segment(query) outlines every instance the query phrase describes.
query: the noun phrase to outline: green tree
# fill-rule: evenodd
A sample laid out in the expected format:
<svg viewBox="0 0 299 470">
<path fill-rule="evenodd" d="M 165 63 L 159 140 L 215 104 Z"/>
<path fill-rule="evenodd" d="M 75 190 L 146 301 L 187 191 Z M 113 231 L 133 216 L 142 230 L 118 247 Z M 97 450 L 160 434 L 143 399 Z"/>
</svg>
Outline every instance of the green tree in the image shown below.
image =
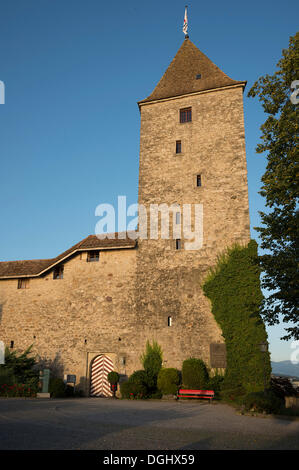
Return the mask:
<svg viewBox="0 0 299 470">
<path fill-rule="evenodd" d="M 19 354 L 6 348 L 5 351 L 5 364 L 1 366 L 0 365 L 1 369 L 9 370 L 16 377 L 19 382 L 26 383 L 31 379 L 38 376 L 38 372 L 34 368 L 35 362 L 35 358 L 29 356 L 29 355 L 33 346 L 29 346 L 23 353 Z"/>
<path fill-rule="evenodd" d="M 160 370 L 162 366 L 162 349 L 156 341 L 153 341 L 152 346 L 148 340 L 146 346 L 146 350 L 144 354 L 140 357 L 143 366 L 148 378 L 147 382 L 150 390 L 155 390 L 157 387 L 157 378 Z"/>
<path fill-rule="evenodd" d="M 257 228 L 261 239 L 261 246 L 266 252 L 260 258 L 261 267 L 263 272 L 262 287 L 269 291 L 269 295 L 265 300 L 262 314 L 265 321 L 271 325 L 279 323 L 280 314 L 284 322 L 290 322 L 291 326 L 285 329 L 288 334 L 281 339 L 299 339 L 299 321 L 298 306 L 299 302 L 298 281 L 298 223 L 299 219 L 298 206 L 298 114 L 298 105 L 290 99 L 292 82 L 299 79 L 299 31 L 294 37 L 290 37 L 289 48 L 282 51 L 282 56 L 277 65 L 277 71 L 272 75 L 266 75 L 258 79 L 248 93 L 249 98 L 258 96 L 265 112 L 268 116 L 261 128 L 262 133 L 261 140 L 256 149 L 257 153 L 267 153 L 267 167 L 262 179 L 261 195 L 266 198 L 266 205 L 269 209 L 268 213 L 260 212 L 262 223 L 262 227 Z"/>
</svg>

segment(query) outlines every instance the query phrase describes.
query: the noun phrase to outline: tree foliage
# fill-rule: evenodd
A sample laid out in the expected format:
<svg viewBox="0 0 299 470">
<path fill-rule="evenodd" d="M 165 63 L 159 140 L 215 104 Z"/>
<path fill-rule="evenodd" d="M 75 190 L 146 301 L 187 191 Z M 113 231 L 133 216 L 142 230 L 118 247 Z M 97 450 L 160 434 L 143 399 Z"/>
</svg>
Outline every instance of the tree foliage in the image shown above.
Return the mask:
<svg viewBox="0 0 299 470">
<path fill-rule="evenodd" d="M 267 167 L 262 179 L 262 185 L 260 193 L 266 200 L 266 205 L 269 209 L 268 213 L 260 212 L 262 223 L 262 227 L 257 228 L 261 239 L 261 247 L 267 251 L 260 258 L 261 266 L 264 274 L 262 280 L 262 287 L 269 291 L 269 295 L 264 303 L 263 316 L 266 322 L 271 325 L 278 323 L 281 315 L 284 322 L 290 322 L 292 326 L 286 328 L 287 335 L 282 339 L 299 339 L 299 321 L 298 306 L 299 302 L 298 281 L 298 227 L 299 223 L 298 202 L 298 128 L 299 124 L 298 105 L 293 103 L 290 98 L 292 92 L 291 85 L 294 81 L 299 79 L 299 32 L 289 39 L 289 49 L 282 51 L 282 56 L 277 65 L 277 71 L 272 75 L 266 75 L 258 79 L 248 93 L 249 98 L 258 96 L 265 112 L 268 116 L 261 128 L 262 133 L 261 140 L 256 149 L 257 153 L 267 153 Z"/>
<path fill-rule="evenodd" d="M 261 353 L 259 344 L 266 341 L 267 336 L 264 324 L 260 315 L 260 309 L 263 297 L 260 287 L 260 269 L 258 264 L 257 243 L 252 239 L 246 247 L 236 246 L 229 250 L 224 255 L 220 257 L 217 265 L 208 275 L 203 286 L 204 293 L 211 301 L 213 314 L 222 331 L 227 351 L 227 365 L 224 378 L 223 387 L 229 390 L 240 390 L 244 390 L 244 393 L 262 391 L 264 387 L 264 380 L 269 386 L 271 369 L 269 353 Z"/>
<path fill-rule="evenodd" d="M 158 374 L 162 366 L 162 349 L 156 341 L 153 341 L 152 346 L 148 340 L 146 346 L 146 350 L 140 358 L 148 378 L 147 380 L 149 388 L 153 390 L 157 388 L 157 380 Z"/>
<path fill-rule="evenodd" d="M 27 383 L 31 379 L 38 376 L 38 372 L 34 368 L 36 363 L 34 357 L 29 357 L 32 347 L 32 345 L 23 352 L 19 354 L 15 351 L 13 351 L 8 348 L 5 349 L 5 364 L 0 366 L 1 369 L 10 371 L 16 378 L 19 382 L 23 383 Z"/>
</svg>

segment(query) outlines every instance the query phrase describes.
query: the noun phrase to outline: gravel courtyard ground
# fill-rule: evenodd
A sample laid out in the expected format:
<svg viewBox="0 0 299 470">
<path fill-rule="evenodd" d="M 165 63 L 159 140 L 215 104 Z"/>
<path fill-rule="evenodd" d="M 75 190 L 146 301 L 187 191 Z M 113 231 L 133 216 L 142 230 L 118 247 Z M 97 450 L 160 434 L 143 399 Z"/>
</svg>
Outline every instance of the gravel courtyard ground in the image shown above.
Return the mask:
<svg viewBox="0 0 299 470">
<path fill-rule="evenodd" d="M 92 398 L 78 399 L 15 399 L 0 399 L 0 449 L 12 450 L 21 449 L 68 449 L 143 450 L 222 449 L 299 449 L 299 421 L 274 418 L 263 418 L 239 415 L 231 407 L 221 404 L 211 404 L 196 401 L 192 402 L 135 401 Z"/>
</svg>

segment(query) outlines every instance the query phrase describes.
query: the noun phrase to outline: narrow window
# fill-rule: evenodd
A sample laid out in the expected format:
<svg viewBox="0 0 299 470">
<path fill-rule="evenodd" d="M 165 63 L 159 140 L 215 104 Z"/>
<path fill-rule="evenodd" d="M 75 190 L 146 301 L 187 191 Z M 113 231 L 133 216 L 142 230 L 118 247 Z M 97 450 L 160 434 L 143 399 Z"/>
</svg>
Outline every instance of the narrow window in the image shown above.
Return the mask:
<svg viewBox="0 0 299 470">
<path fill-rule="evenodd" d="M 87 254 L 87 262 L 95 262 L 99 261 L 99 251 L 89 251 Z"/>
<path fill-rule="evenodd" d="M 10 348 L 13 349 L 14 347 L 14 341 L 11 341 L 10 344 Z"/>
<path fill-rule="evenodd" d="M 181 141 L 179 140 L 177 141 L 176 142 L 176 154 L 180 154 L 182 152 L 181 147 Z"/>
<path fill-rule="evenodd" d="M 197 175 L 197 187 L 198 187 L 202 186 L 201 177 L 201 175 Z"/>
<path fill-rule="evenodd" d="M 18 289 L 25 289 L 29 287 L 29 279 L 19 279 L 18 282 Z"/>
<path fill-rule="evenodd" d="M 64 267 L 62 266 L 57 266 L 59 267 L 55 267 L 53 273 L 53 279 L 63 279 L 63 277 Z"/>
<path fill-rule="evenodd" d="M 168 318 L 168 327 L 171 327 L 172 325 L 172 318 L 170 315 Z"/>
<path fill-rule="evenodd" d="M 176 212 L 176 224 L 180 224 L 180 212 Z"/>
<path fill-rule="evenodd" d="M 181 240 L 180 239 L 176 239 L 176 250 L 180 250 L 181 248 Z"/>
<path fill-rule="evenodd" d="M 192 109 L 191 107 L 189 108 L 185 108 L 180 110 L 180 123 L 192 122 Z"/>
</svg>

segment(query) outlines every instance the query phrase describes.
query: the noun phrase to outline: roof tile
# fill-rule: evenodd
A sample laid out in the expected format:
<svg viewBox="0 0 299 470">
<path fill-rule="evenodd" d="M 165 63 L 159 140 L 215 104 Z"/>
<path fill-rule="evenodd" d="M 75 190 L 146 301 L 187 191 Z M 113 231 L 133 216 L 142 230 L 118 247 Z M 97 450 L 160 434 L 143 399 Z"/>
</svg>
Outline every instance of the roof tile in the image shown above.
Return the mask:
<svg viewBox="0 0 299 470">
<path fill-rule="evenodd" d="M 100 239 L 95 235 L 90 235 L 56 257 L 51 259 L 31 260 L 10 261 L 0 262 L 0 278 L 30 276 L 36 276 L 45 270 L 49 269 L 59 261 L 69 257 L 74 253 L 86 249 L 86 250 L 95 249 L 114 249 L 127 247 L 134 248 L 136 245 L 136 241 L 132 239 L 126 234 L 115 233 L 113 238 Z"/>
<path fill-rule="evenodd" d="M 186 38 L 169 66 L 152 93 L 145 99 L 139 102 L 139 105 L 143 103 L 207 90 L 221 88 L 227 86 L 239 84 L 247 85 L 245 81 L 237 81 L 232 79 L 223 72 L 204 54 L 187 38 Z M 196 78 L 199 74 L 202 78 Z"/>
</svg>

